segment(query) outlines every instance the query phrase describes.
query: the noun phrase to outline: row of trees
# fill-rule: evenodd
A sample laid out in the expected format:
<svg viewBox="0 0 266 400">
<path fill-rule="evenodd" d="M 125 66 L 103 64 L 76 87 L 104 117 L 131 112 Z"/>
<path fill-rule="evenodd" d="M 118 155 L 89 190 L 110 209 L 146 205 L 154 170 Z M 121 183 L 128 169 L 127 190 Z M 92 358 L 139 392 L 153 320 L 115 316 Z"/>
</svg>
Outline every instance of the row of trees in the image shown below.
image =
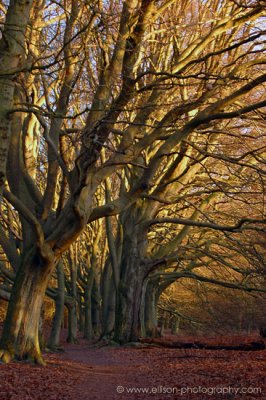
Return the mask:
<svg viewBox="0 0 266 400">
<path fill-rule="evenodd" d="M 258 294 L 245 291 L 236 290 L 190 279 L 182 279 L 169 286 L 163 293 L 160 298 L 157 306 L 158 310 L 158 317 L 159 333 L 164 334 L 193 335 L 198 337 L 207 335 L 208 337 L 221 336 L 227 341 L 233 335 L 241 336 L 262 333 L 263 329 L 261 329 L 265 324 L 265 297 Z"/>
<path fill-rule="evenodd" d="M 13 0 L 8 6 L 1 2 L 2 37 L 0 43 L 0 133 L 1 137 L 0 174 L 2 191 L 0 241 L 2 251 L 0 296 L 9 301 L 0 348 L 1 359 L 7 361 L 14 357 L 29 358 L 42 363 L 38 332 L 41 311 L 45 294 L 55 299 L 57 307 L 50 341 L 52 346 L 58 345 L 60 324 L 65 304 L 69 312 L 70 337 L 74 340 L 76 314 L 81 312 L 86 336 L 91 337 L 93 329 L 122 343 L 155 334 L 157 327 L 156 306 L 163 291 L 178 279 L 186 278 L 219 284 L 230 288 L 263 291 L 265 256 L 262 237 L 265 233 L 264 201 L 265 169 L 265 95 L 263 2 L 259 1 L 161 1 L 153 0 L 111 1 L 37 0 L 33 1 Z"/>
</svg>

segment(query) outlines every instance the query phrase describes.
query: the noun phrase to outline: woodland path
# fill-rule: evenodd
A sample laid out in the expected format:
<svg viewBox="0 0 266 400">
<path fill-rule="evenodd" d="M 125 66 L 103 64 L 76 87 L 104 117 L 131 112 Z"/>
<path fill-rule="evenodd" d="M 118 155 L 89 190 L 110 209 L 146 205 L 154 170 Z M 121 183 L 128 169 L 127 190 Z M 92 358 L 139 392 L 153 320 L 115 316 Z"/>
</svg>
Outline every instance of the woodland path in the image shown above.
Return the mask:
<svg viewBox="0 0 266 400">
<path fill-rule="evenodd" d="M 101 347 L 89 346 L 82 338 L 78 345 L 65 344 L 65 352 L 58 354 L 45 354 L 47 367 L 41 367 L 20 363 L 14 363 L 0 366 L 0 400 L 112 400 L 155 399 L 216 400 L 243 399 L 247 400 L 258 399 L 266 399 L 266 350 L 249 352 L 237 351 L 225 351 L 190 349 L 174 349 L 151 347 L 144 348 L 132 347 Z M 214 387 L 257 387 L 261 388 L 261 393 L 236 395 L 215 393 L 211 395 L 203 392 Z M 157 391 L 157 394 L 137 393 L 133 394 L 126 392 L 134 387 Z M 172 390 L 173 386 L 180 390 L 177 394 L 163 394 L 163 390 Z M 123 386 L 125 392 L 117 394 L 117 386 Z M 191 390 L 197 391 L 202 388 L 200 393 L 192 393 Z M 215 339 L 209 339 L 209 343 L 214 343 Z M 181 388 L 186 391 L 181 394 Z"/>
</svg>

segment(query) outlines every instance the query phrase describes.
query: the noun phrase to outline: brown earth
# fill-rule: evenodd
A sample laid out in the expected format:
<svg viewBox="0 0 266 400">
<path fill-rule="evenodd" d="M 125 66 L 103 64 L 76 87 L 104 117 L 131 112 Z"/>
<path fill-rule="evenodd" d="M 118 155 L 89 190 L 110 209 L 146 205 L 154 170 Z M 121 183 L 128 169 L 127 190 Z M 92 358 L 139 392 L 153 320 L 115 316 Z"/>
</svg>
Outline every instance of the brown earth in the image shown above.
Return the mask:
<svg viewBox="0 0 266 400">
<path fill-rule="evenodd" d="M 159 348 L 154 346 L 120 347 L 97 345 L 90 345 L 81 338 L 78 344 L 73 345 L 64 343 L 65 352 L 58 354 L 45 353 L 46 367 L 39 367 L 28 364 L 16 362 L 0 366 L 0 400 L 74 400 L 153 399 L 184 399 L 188 400 L 227 399 L 266 399 L 266 373 L 265 350 L 259 351 L 239 351 Z M 240 343 L 244 338 L 232 337 L 225 339 L 211 338 L 203 339 L 209 343 L 226 344 Z M 191 341 L 191 337 L 179 337 L 178 340 Z M 251 392 L 234 394 L 235 389 Z M 259 388 L 260 393 L 254 393 L 254 388 Z M 253 337 L 244 340 L 259 340 Z"/>
</svg>

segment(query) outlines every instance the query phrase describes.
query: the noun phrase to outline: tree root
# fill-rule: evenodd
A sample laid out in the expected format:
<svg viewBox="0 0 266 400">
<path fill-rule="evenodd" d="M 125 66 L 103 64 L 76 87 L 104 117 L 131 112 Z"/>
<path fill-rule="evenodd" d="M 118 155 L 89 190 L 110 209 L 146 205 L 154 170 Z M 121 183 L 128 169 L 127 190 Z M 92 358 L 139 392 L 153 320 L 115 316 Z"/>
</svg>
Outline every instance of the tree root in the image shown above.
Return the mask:
<svg viewBox="0 0 266 400">
<path fill-rule="evenodd" d="M 4 349 L 0 349 L 0 364 L 5 364 L 9 363 L 12 359 L 13 358 L 10 352 L 10 351 Z"/>
<path fill-rule="evenodd" d="M 121 347 L 126 348 L 133 348 L 140 349 L 152 347 L 155 347 L 154 344 L 145 343 L 141 342 L 137 342 L 133 341 L 135 342 L 129 342 L 121 345 Z"/>
<path fill-rule="evenodd" d="M 41 353 L 36 350 L 32 350 L 23 357 L 25 361 L 29 362 L 29 363 L 41 366 L 46 366 L 46 362 L 45 362 Z"/>
<path fill-rule="evenodd" d="M 91 348 L 99 348 L 111 346 L 114 347 L 120 347 L 120 344 L 112 339 L 113 338 L 102 337 L 94 343 L 92 343 L 88 346 Z"/>
<path fill-rule="evenodd" d="M 29 359 L 29 361 L 40 366 L 46 366 L 46 363 L 41 355 L 36 355 L 38 356 L 34 356 L 34 357 Z"/>
<path fill-rule="evenodd" d="M 65 352 L 65 350 L 63 346 L 55 345 L 49 345 L 45 348 L 45 352 L 50 353 L 60 353 Z"/>
<path fill-rule="evenodd" d="M 157 339 L 143 338 L 140 342 L 145 343 L 153 344 L 157 346 L 168 348 L 185 349 L 192 349 L 215 350 L 224 350 L 247 351 L 257 351 L 265 349 L 265 345 L 263 341 L 253 342 L 236 345 L 214 345 L 202 343 L 196 341 L 191 343 L 173 342 L 165 341 Z"/>
<path fill-rule="evenodd" d="M 79 342 L 77 338 L 69 337 L 67 337 L 66 342 L 72 344 L 78 344 Z"/>
<path fill-rule="evenodd" d="M 18 362 L 23 362 L 35 365 L 44 366 L 46 366 L 46 363 L 43 358 L 41 354 L 34 352 L 30 353 L 27 353 L 23 355 L 15 354 L 13 358 Z"/>
<path fill-rule="evenodd" d="M 0 364 L 6 364 L 10 362 L 12 360 L 28 362 L 36 365 L 45 366 L 46 364 L 41 354 L 33 352 L 32 354 L 29 353 L 23 356 L 18 355 L 8 350 L 2 348 L 1 350 L 0 348 Z"/>
</svg>

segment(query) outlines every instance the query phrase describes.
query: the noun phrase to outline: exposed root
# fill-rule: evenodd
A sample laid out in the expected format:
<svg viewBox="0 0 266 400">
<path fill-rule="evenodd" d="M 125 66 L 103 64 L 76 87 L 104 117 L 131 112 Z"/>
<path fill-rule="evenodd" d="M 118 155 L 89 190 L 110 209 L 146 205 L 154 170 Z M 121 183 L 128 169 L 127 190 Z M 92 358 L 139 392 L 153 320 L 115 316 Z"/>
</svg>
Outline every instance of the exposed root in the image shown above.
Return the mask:
<svg viewBox="0 0 266 400">
<path fill-rule="evenodd" d="M 46 363 L 43 358 L 42 355 L 36 352 L 31 352 L 33 353 L 28 353 L 21 355 L 16 354 L 14 358 L 15 358 L 16 361 L 20 362 L 24 362 L 29 363 L 35 365 L 46 366 Z"/>
<path fill-rule="evenodd" d="M 49 345 L 45 348 L 45 352 L 50 353 L 60 353 L 65 352 L 65 350 L 63 346 L 57 346 Z"/>
<path fill-rule="evenodd" d="M 125 348 L 134 348 L 141 349 L 145 348 L 154 347 L 154 345 L 153 344 L 138 342 L 130 342 L 120 345 Z"/>
<path fill-rule="evenodd" d="M 100 348 L 109 346 L 116 347 L 120 347 L 120 344 L 112 339 L 111 338 L 103 337 L 95 343 L 90 344 L 89 347 L 92 348 Z"/>
<path fill-rule="evenodd" d="M 26 355 L 25 353 L 24 359 L 30 363 L 37 365 L 44 366 L 46 366 L 46 364 L 43 358 L 42 353 L 35 349 L 31 350 L 33 351 L 29 351 Z"/>
<path fill-rule="evenodd" d="M 80 343 L 79 342 L 77 338 L 69 337 L 66 339 L 67 343 L 76 344 Z"/>
<path fill-rule="evenodd" d="M 147 343 L 156 345 L 162 347 L 168 348 L 187 349 L 192 349 L 215 350 L 224 350 L 247 351 L 259 351 L 265 349 L 265 345 L 263 341 L 253 342 L 236 345 L 216 345 L 201 343 L 197 341 L 185 343 L 181 342 L 171 342 L 158 339 L 144 338 L 140 340 L 143 343 Z"/>
<path fill-rule="evenodd" d="M 32 360 L 33 363 L 41 366 L 46 366 L 46 363 L 41 355 L 36 355 L 38 356 L 35 356 Z"/>
<path fill-rule="evenodd" d="M 13 358 L 10 352 L 10 351 L 4 349 L 0 349 L 0 362 L 1 364 L 5 364 L 9 363 L 12 359 Z"/>
</svg>

